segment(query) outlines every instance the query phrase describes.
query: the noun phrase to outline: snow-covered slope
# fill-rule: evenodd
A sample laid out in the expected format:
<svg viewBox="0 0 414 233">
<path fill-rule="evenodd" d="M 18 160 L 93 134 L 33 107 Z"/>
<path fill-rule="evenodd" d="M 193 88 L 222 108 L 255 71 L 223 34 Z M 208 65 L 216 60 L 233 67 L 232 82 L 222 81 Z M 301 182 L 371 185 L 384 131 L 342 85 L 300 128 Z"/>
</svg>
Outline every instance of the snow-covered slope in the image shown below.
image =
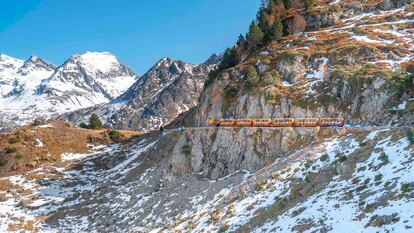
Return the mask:
<svg viewBox="0 0 414 233">
<path fill-rule="evenodd" d="M 112 54 L 105 52 L 100 53 L 94 52 L 87 52 L 81 55 L 75 55 L 70 58 L 61 66 L 57 68 L 38 57 L 33 56 L 23 63 L 17 60 L 11 58 L 7 59 L 8 64 L 7 69 L 0 73 L 2 79 L 5 84 L 2 90 L 3 95 L 0 99 L 0 127 L 8 122 L 23 124 L 31 121 L 37 117 L 50 117 L 53 115 L 88 107 L 98 104 L 105 103 L 113 100 L 119 96 L 135 82 L 137 77 L 132 71 L 118 61 Z"/>
<path fill-rule="evenodd" d="M 87 121 L 91 113 L 96 112 L 106 124 L 114 128 L 123 129 L 149 130 L 158 128 L 169 123 L 182 113 L 197 105 L 199 96 L 202 90 L 209 71 L 215 66 L 220 59 L 218 55 L 214 55 L 205 63 L 198 65 L 189 64 L 181 61 L 174 61 L 168 58 L 164 58 L 159 61 L 121 96 L 108 104 L 78 111 L 65 116 L 65 119 L 78 123 L 83 121 Z"/>
</svg>

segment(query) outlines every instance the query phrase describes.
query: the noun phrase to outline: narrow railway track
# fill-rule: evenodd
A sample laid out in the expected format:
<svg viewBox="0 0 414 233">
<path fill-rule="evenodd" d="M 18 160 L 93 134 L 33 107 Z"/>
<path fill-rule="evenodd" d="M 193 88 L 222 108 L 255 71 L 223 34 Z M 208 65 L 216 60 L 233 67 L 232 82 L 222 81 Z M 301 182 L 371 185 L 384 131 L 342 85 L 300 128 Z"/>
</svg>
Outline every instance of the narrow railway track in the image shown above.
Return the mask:
<svg viewBox="0 0 414 233">
<path fill-rule="evenodd" d="M 380 130 L 395 129 L 414 129 L 414 125 L 408 126 L 356 126 L 346 125 L 343 127 L 318 127 L 320 126 L 312 127 L 297 127 L 293 126 L 285 127 L 270 127 L 248 126 L 218 126 L 220 127 L 212 126 L 199 126 L 183 127 L 172 129 L 165 129 L 166 132 L 176 131 L 193 130 L 199 130 L 222 129 L 267 129 L 271 130 L 290 129 L 353 129 L 357 130 L 374 131 Z"/>
</svg>

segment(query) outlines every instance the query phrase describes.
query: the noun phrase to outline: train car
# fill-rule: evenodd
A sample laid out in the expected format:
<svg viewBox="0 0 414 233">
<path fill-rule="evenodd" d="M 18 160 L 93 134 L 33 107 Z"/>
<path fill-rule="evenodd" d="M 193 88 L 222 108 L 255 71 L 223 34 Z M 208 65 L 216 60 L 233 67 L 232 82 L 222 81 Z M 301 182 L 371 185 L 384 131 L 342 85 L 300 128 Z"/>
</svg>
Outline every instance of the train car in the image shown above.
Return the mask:
<svg viewBox="0 0 414 233">
<path fill-rule="evenodd" d="M 345 123 L 343 118 L 320 118 L 319 121 L 318 125 L 321 127 L 343 127 Z"/>
<path fill-rule="evenodd" d="M 229 127 L 233 127 L 237 125 L 237 120 L 233 119 L 220 119 L 218 122 L 217 126 Z"/>
<path fill-rule="evenodd" d="M 294 126 L 297 127 L 316 127 L 320 124 L 318 124 L 319 120 L 318 118 L 295 118 Z"/>
<path fill-rule="evenodd" d="M 219 123 L 219 121 L 211 118 L 208 120 L 208 125 L 211 126 L 217 126 Z"/>
<path fill-rule="evenodd" d="M 295 122 L 294 118 L 276 118 L 272 120 L 272 126 L 279 127 L 293 127 Z"/>
<path fill-rule="evenodd" d="M 237 119 L 236 122 L 236 126 L 239 127 L 252 127 L 254 123 L 253 123 L 254 121 L 250 119 Z"/>
<path fill-rule="evenodd" d="M 209 119 L 208 124 L 209 126 L 236 127 L 297 127 L 343 127 L 345 124 L 344 118 L 273 118 L 275 119 L 268 118 L 263 119 L 222 119 L 218 120 L 214 119 Z"/>
<path fill-rule="evenodd" d="M 254 119 L 253 122 L 253 126 L 256 127 L 271 127 L 272 125 L 272 120 L 269 118 L 265 119 Z"/>
</svg>

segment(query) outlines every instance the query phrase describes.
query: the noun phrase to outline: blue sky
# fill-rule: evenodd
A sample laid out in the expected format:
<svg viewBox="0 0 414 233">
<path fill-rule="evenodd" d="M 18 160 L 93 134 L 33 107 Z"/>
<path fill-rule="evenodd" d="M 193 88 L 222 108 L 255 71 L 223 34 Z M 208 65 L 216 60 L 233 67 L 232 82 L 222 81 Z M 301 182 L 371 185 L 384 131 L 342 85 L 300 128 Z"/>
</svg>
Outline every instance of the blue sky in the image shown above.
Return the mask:
<svg viewBox="0 0 414 233">
<path fill-rule="evenodd" d="M 140 76 L 162 57 L 169 57 L 193 63 L 200 63 L 207 59 L 213 52 L 217 53 L 234 44 L 239 34 L 246 32 L 250 23 L 254 18 L 261 0 L 16 0 L 10 1 L 0 0 L 0 52 L 23 60 L 33 54 L 37 55 L 57 65 L 61 64 L 73 54 L 79 54 L 85 51 L 107 51 L 116 55 L 120 61 L 132 68 Z"/>
</svg>

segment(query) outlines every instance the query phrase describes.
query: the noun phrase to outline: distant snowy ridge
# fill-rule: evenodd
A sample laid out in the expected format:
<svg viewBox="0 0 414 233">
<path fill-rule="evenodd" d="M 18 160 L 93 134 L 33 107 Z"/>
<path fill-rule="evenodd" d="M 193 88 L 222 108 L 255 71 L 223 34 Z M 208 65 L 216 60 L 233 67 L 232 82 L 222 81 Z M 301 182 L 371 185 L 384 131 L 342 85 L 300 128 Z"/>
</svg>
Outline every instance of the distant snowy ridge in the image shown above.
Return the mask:
<svg viewBox="0 0 414 233">
<path fill-rule="evenodd" d="M 80 55 L 75 55 L 71 57 L 61 66 L 57 67 L 47 62 L 36 56 L 30 57 L 27 61 L 23 61 L 4 55 L 0 55 L 0 132 L 3 126 L 11 122 L 19 125 L 27 123 L 38 117 L 50 117 L 54 115 L 109 102 L 113 100 L 119 96 L 133 84 L 137 80 L 137 76 L 128 68 L 119 62 L 115 56 L 107 52 L 87 52 Z"/>
</svg>

